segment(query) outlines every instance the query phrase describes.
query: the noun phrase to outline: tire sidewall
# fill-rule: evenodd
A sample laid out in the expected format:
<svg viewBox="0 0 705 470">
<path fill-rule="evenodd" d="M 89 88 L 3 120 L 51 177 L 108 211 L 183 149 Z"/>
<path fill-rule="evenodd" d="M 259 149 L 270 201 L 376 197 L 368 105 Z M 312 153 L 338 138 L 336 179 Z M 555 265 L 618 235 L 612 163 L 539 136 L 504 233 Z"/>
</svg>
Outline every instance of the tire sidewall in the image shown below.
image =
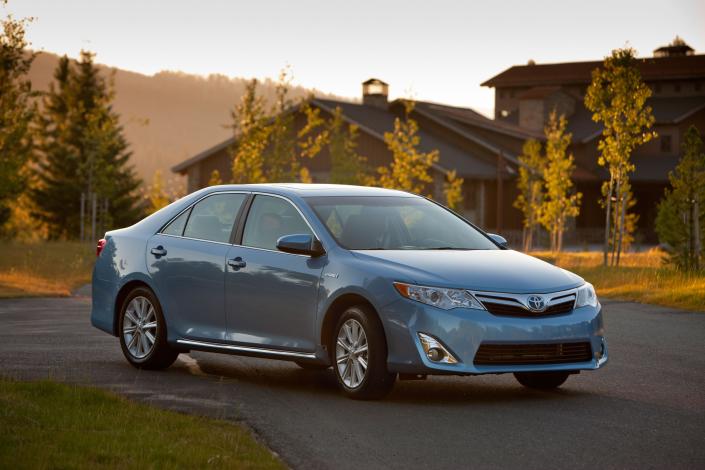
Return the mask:
<svg viewBox="0 0 705 470">
<path fill-rule="evenodd" d="M 118 331 L 121 348 L 127 360 L 134 365 L 139 366 L 149 364 L 151 359 L 158 355 L 159 350 L 166 344 L 166 329 L 161 307 L 159 301 L 151 290 L 145 287 L 137 287 L 131 291 L 125 298 L 120 310 Z M 126 309 L 133 299 L 140 296 L 147 298 L 154 308 L 157 321 L 156 335 L 156 339 L 153 347 L 149 354 L 142 358 L 135 358 L 126 346 L 123 331 L 123 326 Z"/>
</svg>

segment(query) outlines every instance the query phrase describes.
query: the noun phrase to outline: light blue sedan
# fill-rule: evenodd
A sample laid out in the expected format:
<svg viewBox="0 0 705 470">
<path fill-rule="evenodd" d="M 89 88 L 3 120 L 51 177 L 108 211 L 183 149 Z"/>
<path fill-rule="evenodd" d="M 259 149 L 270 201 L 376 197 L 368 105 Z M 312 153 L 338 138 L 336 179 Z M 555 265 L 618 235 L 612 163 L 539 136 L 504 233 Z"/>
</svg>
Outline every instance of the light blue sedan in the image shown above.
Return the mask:
<svg viewBox="0 0 705 470">
<path fill-rule="evenodd" d="M 575 274 L 507 248 L 502 237 L 486 233 L 444 207 L 417 195 L 385 189 L 330 185 L 271 184 L 213 186 L 191 194 L 128 228 L 108 232 L 98 245 L 98 256 L 93 275 L 92 325 L 119 338 L 125 358 L 136 367 L 150 369 L 168 368 L 180 353 L 197 350 L 290 360 L 305 368 L 333 369 L 342 392 L 353 398 L 380 398 L 390 391 L 396 379 L 418 379 L 434 373 L 464 375 L 513 373 L 521 384 L 535 388 L 556 388 L 572 374 L 602 367 L 608 359 L 600 304 L 591 285 Z"/>
</svg>

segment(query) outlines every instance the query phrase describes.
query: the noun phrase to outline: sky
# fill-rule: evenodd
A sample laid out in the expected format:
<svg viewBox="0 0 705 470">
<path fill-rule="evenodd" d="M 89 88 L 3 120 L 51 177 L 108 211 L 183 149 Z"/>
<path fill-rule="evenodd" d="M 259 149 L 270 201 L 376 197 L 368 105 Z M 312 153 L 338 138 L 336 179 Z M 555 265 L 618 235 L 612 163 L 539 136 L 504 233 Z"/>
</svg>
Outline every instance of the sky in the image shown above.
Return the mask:
<svg viewBox="0 0 705 470">
<path fill-rule="evenodd" d="M 213 73 L 250 78 L 276 77 L 282 68 L 290 65 L 295 83 L 342 96 L 359 97 L 362 81 L 374 76 L 390 83 L 390 98 L 405 97 L 474 108 L 489 114 L 493 106 L 493 92 L 479 84 L 513 65 L 526 63 L 530 58 L 539 63 L 603 59 L 614 48 L 630 45 L 642 56 L 650 56 L 653 50 L 680 35 L 699 53 L 705 52 L 705 0 L 581 0 L 507 0 L 503 1 L 389 0 L 251 0 L 247 2 L 231 0 L 11 0 L 3 9 L 17 17 L 35 16 L 27 35 L 34 49 L 77 57 L 81 48 L 95 52 L 99 63 L 148 74 L 168 69 L 204 75 Z"/>
</svg>

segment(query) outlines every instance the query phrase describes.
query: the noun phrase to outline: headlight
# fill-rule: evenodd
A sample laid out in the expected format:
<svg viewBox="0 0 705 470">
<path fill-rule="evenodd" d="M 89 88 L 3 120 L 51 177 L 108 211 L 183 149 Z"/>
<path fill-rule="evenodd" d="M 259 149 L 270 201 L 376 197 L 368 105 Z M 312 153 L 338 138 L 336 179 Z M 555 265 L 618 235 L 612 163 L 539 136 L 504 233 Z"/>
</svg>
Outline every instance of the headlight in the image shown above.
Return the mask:
<svg viewBox="0 0 705 470">
<path fill-rule="evenodd" d="M 577 294 L 576 304 L 576 308 L 586 306 L 590 306 L 595 307 L 598 305 L 598 301 L 593 285 L 589 283 L 585 283 L 583 286 L 578 289 Z"/>
<path fill-rule="evenodd" d="M 455 308 L 467 308 L 485 310 L 481 303 L 471 294 L 465 290 L 413 285 L 399 282 L 395 282 L 394 285 L 398 292 L 404 297 L 429 305 L 447 310 Z"/>
</svg>

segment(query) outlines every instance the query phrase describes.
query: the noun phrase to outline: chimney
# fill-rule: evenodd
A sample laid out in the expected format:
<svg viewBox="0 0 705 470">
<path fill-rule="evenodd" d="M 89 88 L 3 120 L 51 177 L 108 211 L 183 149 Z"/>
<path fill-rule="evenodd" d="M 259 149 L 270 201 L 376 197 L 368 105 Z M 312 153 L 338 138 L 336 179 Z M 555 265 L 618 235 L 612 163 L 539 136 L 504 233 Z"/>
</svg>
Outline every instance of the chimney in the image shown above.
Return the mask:
<svg viewBox="0 0 705 470">
<path fill-rule="evenodd" d="M 658 58 L 662 57 L 685 56 L 694 55 L 694 49 L 689 46 L 683 39 L 677 36 L 675 38 L 669 45 L 660 47 L 654 50 L 654 57 Z"/>
<path fill-rule="evenodd" d="M 372 78 L 362 83 L 363 101 L 364 105 L 377 107 L 386 110 L 388 107 L 388 93 L 389 85 L 381 80 L 374 78 Z"/>
</svg>

